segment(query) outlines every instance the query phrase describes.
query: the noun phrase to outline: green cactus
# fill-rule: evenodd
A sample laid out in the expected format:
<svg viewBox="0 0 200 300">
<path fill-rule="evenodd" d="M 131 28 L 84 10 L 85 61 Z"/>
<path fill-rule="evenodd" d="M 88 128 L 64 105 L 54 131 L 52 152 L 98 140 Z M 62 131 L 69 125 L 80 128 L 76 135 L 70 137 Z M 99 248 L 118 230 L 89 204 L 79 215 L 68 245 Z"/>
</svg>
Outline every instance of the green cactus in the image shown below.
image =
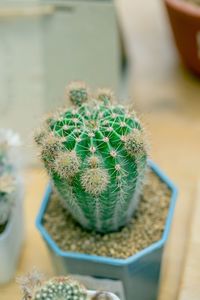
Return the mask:
<svg viewBox="0 0 200 300">
<path fill-rule="evenodd" d="M 68 277 L 56 277 L 44 283 L 38 288 L 36 290 L 31 298 L 31 300 L 88 300 L 87 292 L 85 288 L 82 286 L 76 281 Z"/>
<path fill-rule="evenodd" d="M 8 220 L 11 213 L 12 208 L 14 203 L 14 194 L 16 186 L 14 185 L 16 185 L 14 177 L 10 175 L 2 175 L 4 176 L 0 176 L 0 225 L 5 225 Z"/>
<path fill-rule="evenodd" d="M 16 190 L 17 185 L 15 163 L 11 153 L 11 150 L 13 147 L 18 145 L 18 135 L 14 134 L 11 130 L 5 130 L 1 129 L 0 132 L 0 225 L 2 229 L 7 222 L 11 213 L 15 198 L 17 198 L 16 194 L 17 188 Z"/>
<path fill-rule="evenodd" d="M 87 291 L 84 285 L 81 284 L 73 278 L 61 276 L 52 278 L 47 281 L 44 281 L 44 275 L 38 271 L 34 268 L 31 272 L 29 272 L 24 276 L 17 277 L 17 282 L 21 288 L 22 296 L 22 300 L 90 300 L 88 299 L 95 300 L 111 300 L 112 298 L 109 293 L 105 292 L 95 292 Z"/>
<path fill-rule="evenodd" d="M 111 231 L 117 230 L 122 226 L 126 224 L 132 216 L 137 204 L 143 180 L 147 162 L 147 154 L 143 128 L 140 123 L 134 112 L 130 111 L 122 105 L 112 103 L 114 98 L 111 92 L 104 90 L 98 91 L 97 95 L 91 95 L 84 83 L 76 83 L 69 84 L 66 94 L 68 98 L 72 103 L 72 107 L 65 108 L 47 119 L 43 128 L 36 134 L 35 139 L 38 144 L 41 148 L 41 158 L 50 175 L 63 203 L 73 216 L 83 227 L 105 233 Z"/>
<path fill-rule="evenodd" d="M 22 296 L 22 300 L 89 300 L 87 295 L 87 291 L 85 287 L 72 278 L 68 277 L 61 276 L 52 278 L 47 281 L 44 280 L 44 275 L 33 268 L 33 270 L 24 275 L 17 278 L 17 282 L 21 288 Z"/>
</svg>

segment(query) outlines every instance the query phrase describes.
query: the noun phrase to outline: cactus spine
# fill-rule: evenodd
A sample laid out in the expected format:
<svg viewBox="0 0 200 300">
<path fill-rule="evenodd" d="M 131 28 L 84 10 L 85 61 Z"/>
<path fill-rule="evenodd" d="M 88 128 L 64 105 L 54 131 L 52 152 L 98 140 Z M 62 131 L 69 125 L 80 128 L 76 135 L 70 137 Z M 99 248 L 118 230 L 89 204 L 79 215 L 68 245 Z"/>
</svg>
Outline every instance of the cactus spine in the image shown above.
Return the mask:
<svg viewBox="0 0 200 300">
<path fill-rule="evenodd" d="M 147 154 L 143 129 L 135 113 L 130 111 L 121 105 L 113 103 L 113 94 L 106 90 L 99 90 L 96 96 L 91 96 L 85 84 L 76 82 L 71 84 L 67 87 L 66 94 L 68 98 L 72 103 L 72 107 L 64 109 L 55 115 L 49 117 L 46 121 L 43 129 L 36 135 L 35 140 L 41 148 L 41 157 L 63 202 L 72 215 L 83 227 L 105 233 L 106 232 L 117 230 L 128 222 L 132 215 L 137 204 L 139 194 L 143 180 L 147 161 Z"/>
</svg>

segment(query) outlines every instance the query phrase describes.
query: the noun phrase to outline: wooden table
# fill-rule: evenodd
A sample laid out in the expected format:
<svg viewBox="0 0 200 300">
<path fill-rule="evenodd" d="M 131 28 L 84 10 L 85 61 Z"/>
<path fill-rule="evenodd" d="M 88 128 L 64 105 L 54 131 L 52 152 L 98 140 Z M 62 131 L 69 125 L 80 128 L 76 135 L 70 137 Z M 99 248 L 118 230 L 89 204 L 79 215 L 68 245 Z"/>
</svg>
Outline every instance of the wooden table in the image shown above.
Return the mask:
<svg viewBox="0 0 200 300">
<path fill-rule="evenodd" d="M 197 250 L 195 262 L 192 269 L 189 258 L 195 249 L 199 248 L 199 244 L 190 249 L 194 246 L 191 223 L 195 202 L 197 181 L 200 175 L 200 81 L 188 73 L 179 62 L 171 37 L 162 1 L 156 0 L 122 0 L 116 1 L 128 51 L 130 62 L 130 69 L 129 92 L 133 97 L 133 102 L 145 123 L 151 143 L 151 156 L 178 186 L 180 191 L 170 238 L 167 245 L 164 258 L 161 285 L 160 300 L 182 300 L 189 299 L 193 300 L 200 299 L 200 286 L 195 286 L 196 291 L 194 298 L 192 293 L 193 285 L 188 283 L 196 266 L 195 278 L 199 278 L 199 267 L 200 256 Z M 26 240 L 16 275 L 29 271 L 34 265 L 49 276 L 53 274 L 50 261 L 43 242 L 34 226 L 35 219 L 47 180 L 45 173 L 40 169 L 25 170 L 26 189 L 27 187 L 25 208 L 26 218 Z M 0 288 L 0 299 L 5 300 L 20 299 L 19 291 L 14 281 Z"/>
<path fill-rule="evenodd" d="M 200 223 L 200 181 L 198 182 L 197 191 L 191 222 L 190 231 L 189 241 L 188 243 L 187 252 L 184 269 L 180 286 L 179 291 L 180 289 L 180 295 L 179 299 L 182 300 L 192 299 L 193 300 L 198 300 L 200 296 L 200 287 L 199 283 L 200 277 L 200 235 L 199 233 Z"/>
</svg>

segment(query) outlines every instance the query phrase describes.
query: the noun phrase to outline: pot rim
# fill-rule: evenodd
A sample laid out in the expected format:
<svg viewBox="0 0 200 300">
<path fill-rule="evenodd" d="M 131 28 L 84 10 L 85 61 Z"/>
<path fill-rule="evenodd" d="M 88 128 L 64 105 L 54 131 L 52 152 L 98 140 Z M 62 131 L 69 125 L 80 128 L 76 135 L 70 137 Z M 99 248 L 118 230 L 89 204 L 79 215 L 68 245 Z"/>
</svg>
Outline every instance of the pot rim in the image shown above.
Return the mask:
<svg viewBox="0 0 200 300">
<path fill-rule="evenodd" d="M 45 213 L 49 200 L 52 191 L 51 184 L 48 184 L 39 212 L 36 219 L 36 226 L 42 236 L 47 243 L 57 256 L 59 256 L 71 259 L 76 259 L 82 261 L 82 260 L 110 265 L 120 266 L 124 266 L 134 262 L 146 255 L 151 253 L 155 250 L 162 248 L 166 241 L 168 237 L 174 213 L 175 206 L 178 193 L 178 189 L 174 184 L 160 169 L 155 163 L 150 160 L 148 162 L 149 167 L 157 174 L 163 182 L 165 182 L 168 187 L 171 191 L 171 196 L 169 208 L 164 230 L 163 234 L 161 239 L 147 247 L 135 254 L 125 259 L 117 258 L 112 258 L 108 257 L 82 253 L 66 251 L 61 250 L 46 230 L 42 222 L 44 213 Z"/>
<path fill-rule="evenodd" d="M 187 15 L 189 15 L 196 18 L 200 18 L 200 6 L 190 3 L 187 2 L 183 0 L 164 0 L 165 4 L 169 7 L 171 7 L 175 10 Z"/>
</svg>

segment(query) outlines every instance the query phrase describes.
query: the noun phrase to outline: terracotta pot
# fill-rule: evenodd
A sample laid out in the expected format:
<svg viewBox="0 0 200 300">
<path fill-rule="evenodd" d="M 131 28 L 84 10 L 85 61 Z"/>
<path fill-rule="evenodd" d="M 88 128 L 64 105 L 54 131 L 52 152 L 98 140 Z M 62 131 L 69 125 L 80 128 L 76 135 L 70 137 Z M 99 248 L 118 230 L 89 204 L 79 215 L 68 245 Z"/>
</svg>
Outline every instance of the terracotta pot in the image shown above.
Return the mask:
<svg viewBox="0 0 200 300">
<path fill-rule="evenodd" d="M 200 7 L 192 3 L 185 2 L 184 0 L 164 0 L 166 5 L 171 25 L 176 44 L 179 51 L 181 57 L 185 65 L 194 72 L 200 76 Z"/>
</svg>

